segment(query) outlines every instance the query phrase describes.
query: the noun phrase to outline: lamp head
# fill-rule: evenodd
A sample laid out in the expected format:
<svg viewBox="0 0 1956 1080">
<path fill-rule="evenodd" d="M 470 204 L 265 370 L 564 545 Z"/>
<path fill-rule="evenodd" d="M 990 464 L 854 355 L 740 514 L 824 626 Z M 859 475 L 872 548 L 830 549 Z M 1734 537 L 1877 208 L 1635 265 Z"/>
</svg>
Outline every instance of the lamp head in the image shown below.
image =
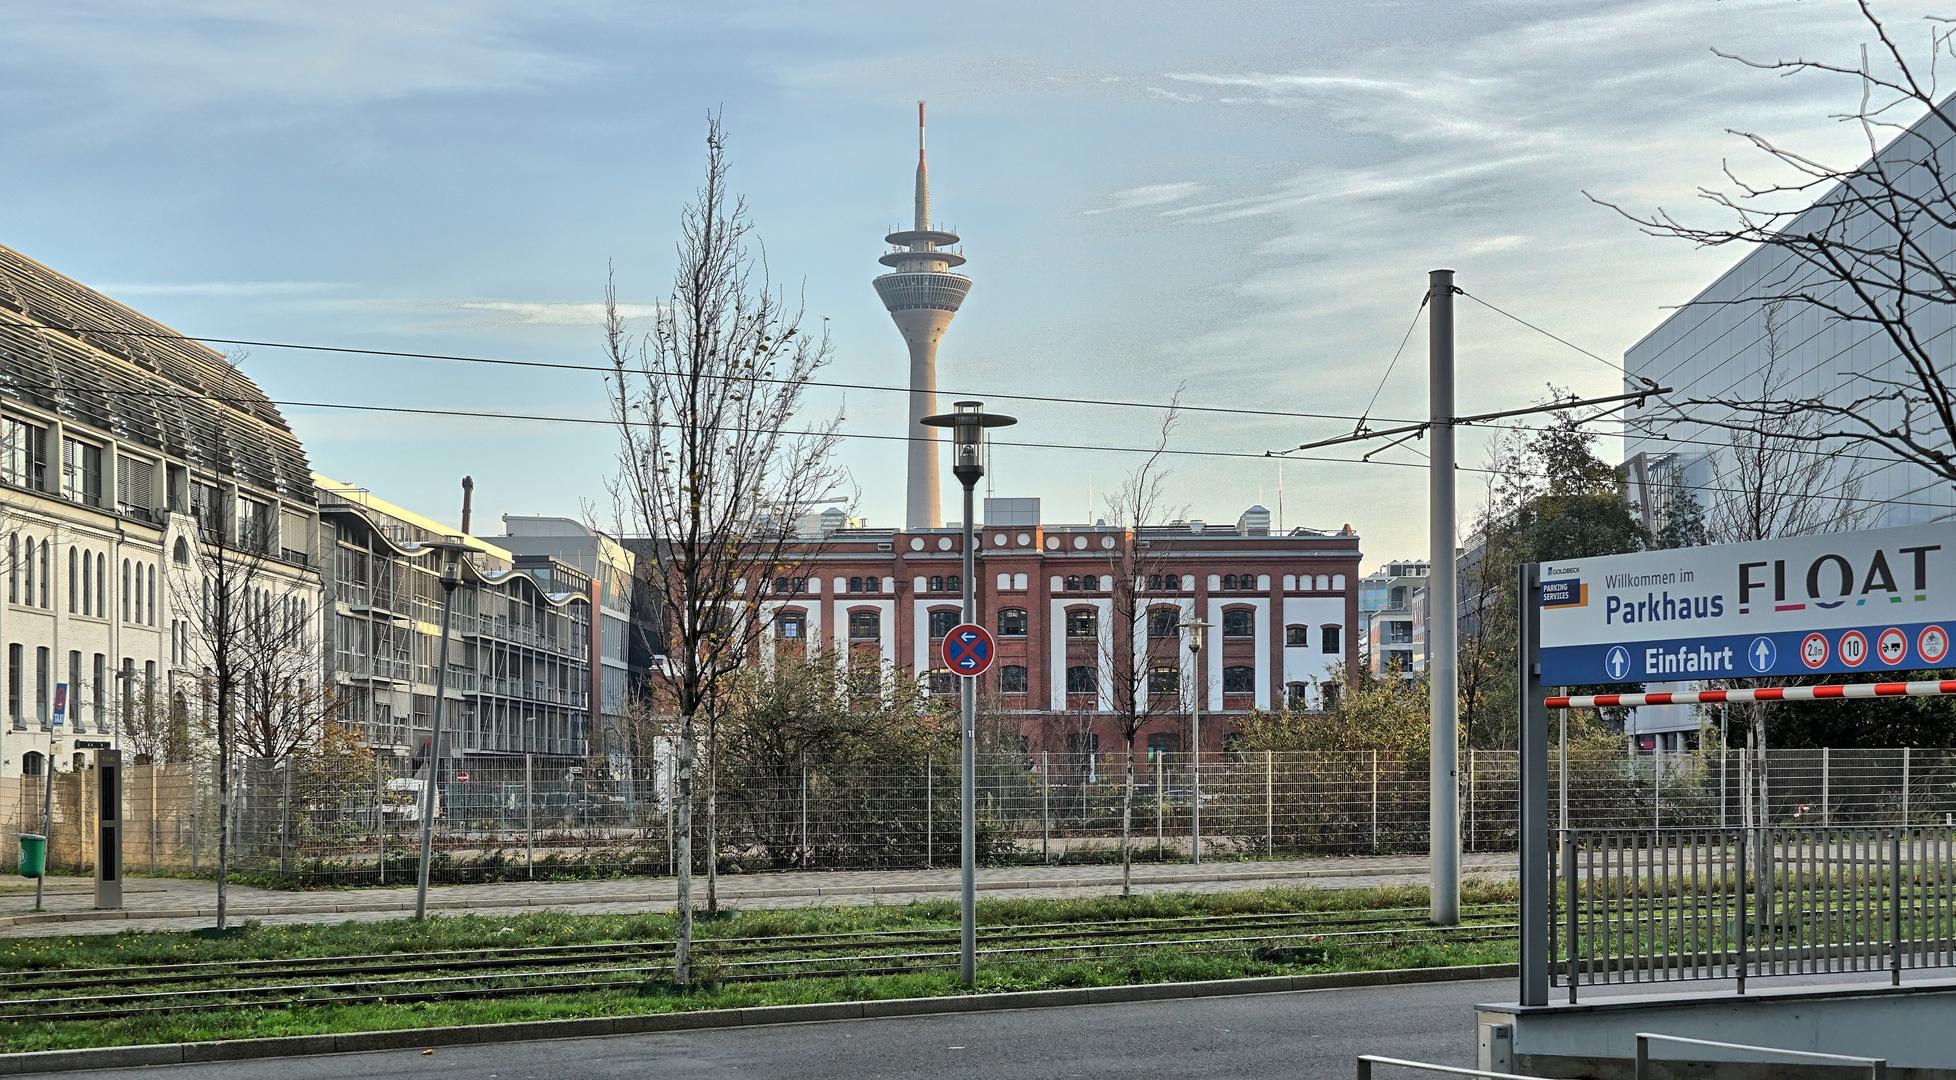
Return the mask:
<svg viewBox="0 0 1956 1080">
<path fill-rule="evenodd" d="M 953 441 L 952 472 L 968 488 L 983 476 L 983 432 L 985 428 L 1010 426 L 1018 422 L 1013 417 L 997 414 L 986 414 L 981 401 L 960 401 L 954 404 L 954 412 L 926 417 L 921 422 L 927 426 L 952 428 Z"/>
<path fill-rule="evenodd" d="M 426 546 L 439 552 L 440 581 L 444 589 L 451 590 L 461 584 L 461 569 L 463 557 L 470 549 L 467 544 L 452 540 L 430 542 Z"/>
<path fill-rule="evenodd" d="M 1214 625 L 1203 620 L 1197 619 L 1182 624 L 1182 628 L 1188 633 L 1190 651 L 1197 654 L 1201 651 L 1205 637 L 1205 631 Z"/>
</svg>

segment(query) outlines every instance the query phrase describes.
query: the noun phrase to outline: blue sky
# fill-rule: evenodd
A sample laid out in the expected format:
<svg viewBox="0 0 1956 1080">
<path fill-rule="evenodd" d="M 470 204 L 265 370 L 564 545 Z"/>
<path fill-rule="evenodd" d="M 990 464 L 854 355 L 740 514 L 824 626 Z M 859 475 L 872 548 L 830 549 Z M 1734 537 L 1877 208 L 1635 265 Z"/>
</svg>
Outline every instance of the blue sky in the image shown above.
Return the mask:
<svg viewBox="0 0 1956 1080">
<path fill-rule="evenodd" d="M 1832 120 L 1859 92 L 1849 83 L 1779 78 L 1712 57 L 1712 46 L 1769 59 L 1801 53 L 1851 63 L 1867 33 L 1850 3 L 1824 0 L 1309 3 L 412 3 L 258 4 L 209 2 L 17 5 L 0 24 L 9 135 L 0 181 L 0 241 L 191 334 L 583 363 L 600 362 L 599 305 L 609 262 L 628 305 L 650 305 L 670 283 L 676 219 L 699 177 L 705 113 L 723 109 L 736 173 L 773 272 L 833 333 L 838 381 L 901 383 L 906 353 L 870 285 L 884 232 L 908 216 L 917 98 L 930 100 L 934 212 L 963 235 L 975 288 L 940 351 L 940 385 L 954 390 L 1164 400 L 1181 384 L 1189 403 L 1347 415 L 1366 407 L 1436 265 L 1455 268 L 1468 291 L 1613 359 L 1739 256 L 1646 237 L 1581 194 L 1687 209 L 1724 160 L 1751 161 L 1728 127 L 1760 130 L 1817 153 L 1853 157 L 1858 134 Z M 458 517 L 460 475 L 475 476 L 479 515 L 599 511 L 612 443 L 602 428 L 288 409 L 317 469 L 443 520 Z M 244 367 L 276 399 L 603 415 L 596 376 L 258 349 Z M 1283 467 L 1285 524 L 1357 527 L 1371 562 L 1424 553 L 1425 473 L 1412 468 L 1298 462 Z M 1459 318 L 1460 411 L 1513 408 L 1556 386 L 1615 393 L 1611 369 L 1465 303 Z M 1131 455 L 1024 449 L 994 455 L 996 494 L 1043 497 L 1047 521 L 1081 521 L 1136 461 Z M 1171 507 L 1216 522 L 1278 497 L 1274 463 L 1189 457 L 1174 464 Z M 1001 402 L 1025 439 L 1140 447 L 1160 422 L 1149 410 Z M 1174 446 L 1255 453 L 1335 433 L 1340 422 L 1188 413 Z M 900 523 L 903 476 L 889 443 L 860 441 L 844 451 L 872 524 Z M 849 431 L 900 433 L 904 403 L 896 394 L 818 391 L 812 407 L 845 410 Z M 1375 416 L 1424 415 L 1423 331 L 1383 387 Z M 1916 52 L 1928 41 L 1920 5 L 1879 6 Z M 1482 478 L 1461 476 L 1463 515 L 1478 502 Z M 1480 464 L 1485 436 L 1467 434 L 1461 462 Z"/>
</svg>

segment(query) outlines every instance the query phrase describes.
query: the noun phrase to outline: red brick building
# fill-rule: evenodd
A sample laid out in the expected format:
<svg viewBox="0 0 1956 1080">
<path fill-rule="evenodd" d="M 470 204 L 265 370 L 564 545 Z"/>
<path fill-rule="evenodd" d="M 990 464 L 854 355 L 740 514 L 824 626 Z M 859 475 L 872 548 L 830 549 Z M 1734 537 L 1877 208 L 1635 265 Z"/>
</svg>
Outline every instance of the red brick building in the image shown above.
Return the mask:
<svg viewBox="0 0 1956 1080">
<path fill-rule="evenodd" d="M 1256 709 L 1321 707 L 1343 673 L 1357 670 L 1359 539 L 1348 527 L 1335 533 L 1301 529 L 1275 534 L 1259 506 L 1233 527 L 1180 522 L 1141 530 L 1137 551 L 1144 551 L 1147 618 L 1132 628 L 1113 625 L 1111 569 L 1121 534 L 1107 525 L 1002 524 L 1012 515 L 988 512 L 976 555 L 978 621 L 996 635 L 999 656 L 978 689 L 998 709 L 1022 715 L 1021 733 L 1028 749 L 1057 751 L 1119 746 L 1110 669 L 1115 635 L 1133 634 L 1136 657 L 1145 655 L 1157 709 L 1167 714 L 1143 729 L 1139 745 L 1178 751 L 1194 693 L 1204 690 L 1203 750 L 1220 752 L 1235 729 L 1229 718 Z M 843 529 L 812 545 L 804 561 L 763 587 L 773 648 L 790 647 L 789 639 L 876 656 L 893 675 L 938 671 L 941 636 L 960 621 L 962 529 L 921 530 Z M 1211 624 L 1196 672 L 1182 627 L 1199 616 Z M 954 694 L 956 681 L 939 675 L 933 687 Z"/>
</svg>

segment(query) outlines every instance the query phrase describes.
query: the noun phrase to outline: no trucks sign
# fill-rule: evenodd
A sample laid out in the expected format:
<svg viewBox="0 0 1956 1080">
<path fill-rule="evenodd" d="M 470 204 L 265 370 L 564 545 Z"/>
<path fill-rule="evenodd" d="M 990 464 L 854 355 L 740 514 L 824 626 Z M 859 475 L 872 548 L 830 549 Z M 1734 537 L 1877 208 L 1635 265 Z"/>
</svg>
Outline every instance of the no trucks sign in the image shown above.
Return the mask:
<svg viewBox="0 0 1956 1080">
<path fill-rule="evenodd" d="M 1542 682 L 1550 686 L 1803 675 L 1941 667 L 1950 656 L 1950 634 L 1956 626 L 1956 525 L 1924 525 L 1543 563 L 1539 566 Z"/>
</svg>

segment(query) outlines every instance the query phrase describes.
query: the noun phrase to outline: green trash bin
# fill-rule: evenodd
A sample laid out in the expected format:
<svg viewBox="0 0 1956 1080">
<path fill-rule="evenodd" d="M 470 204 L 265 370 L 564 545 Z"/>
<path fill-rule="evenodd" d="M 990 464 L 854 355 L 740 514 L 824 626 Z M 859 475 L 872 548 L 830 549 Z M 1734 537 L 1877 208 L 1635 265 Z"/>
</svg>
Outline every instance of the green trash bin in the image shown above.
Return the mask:
<svg viewBox="0 0 1956 1080">
<path fill-rule="evenodd" d="M 43 834 L 21 833 L 19 837 L 19 874 L 25 878 L 36 879 L 44 876 L 46 863 L 47 839 Z"/>
</svg>

